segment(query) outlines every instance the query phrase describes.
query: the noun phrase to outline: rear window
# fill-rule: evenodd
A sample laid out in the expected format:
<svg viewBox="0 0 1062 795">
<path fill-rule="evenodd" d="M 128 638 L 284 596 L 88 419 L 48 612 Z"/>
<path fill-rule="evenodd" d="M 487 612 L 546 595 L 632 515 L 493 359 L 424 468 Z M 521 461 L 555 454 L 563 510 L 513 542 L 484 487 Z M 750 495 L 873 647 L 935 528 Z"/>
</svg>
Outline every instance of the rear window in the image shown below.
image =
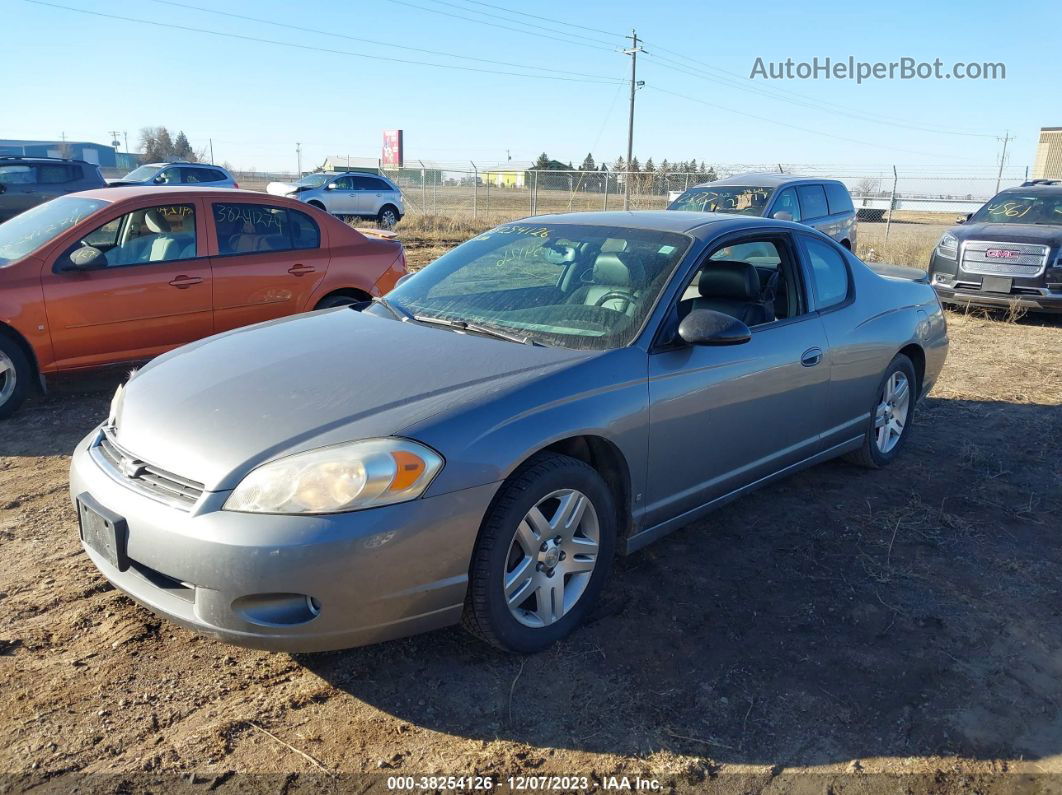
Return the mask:
<svg viewBox="0 0 1062 795">
<path fill-rule="evenodd" d="M 847 213 L 854 210 L 850 195 L 846 187 L 840 183 L 825 183 L 825 188 L 829 210 L 830 214 Z"/>
<path fill-rule="evenodd" d="M 58 184 L 75 181 L 81 178 L 81 168 L 72 164 L 41 164 L 37 166 L 38 183 L 43 184 Z"/>
<path fill-rule="evenodd" d="M 827 216 L 829 212 L 825 193 L 821 185 L 802 185 L 797 187 L 798 194 L 801 207 L 801 213 L 804 220 L 812 219 Z"/>
</svg>

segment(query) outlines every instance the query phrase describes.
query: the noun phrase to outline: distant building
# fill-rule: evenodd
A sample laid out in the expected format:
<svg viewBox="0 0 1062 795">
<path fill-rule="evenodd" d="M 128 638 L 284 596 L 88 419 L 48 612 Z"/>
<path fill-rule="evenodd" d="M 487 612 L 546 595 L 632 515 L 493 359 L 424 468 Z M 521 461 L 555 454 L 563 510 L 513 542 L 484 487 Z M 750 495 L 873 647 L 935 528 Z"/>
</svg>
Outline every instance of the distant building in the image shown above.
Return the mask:
<svg viewBox="0 0 1062 795">
<path fill-rule="evenodd" d="M 1041 129 L 1032 176 L 1036 179 L 1062 179 L 1062 127 L 1046 127 Z"/>
<path fill-rule="evenodd" d="M 320 168 L 321 171 L 330 172 L 350 172 L 380 173 L 380 162 L 379 158 L 361 157 L 355 157 L 347 155 L 333 155 L 327 157 Z"/>
<path fill-rule="evenodd" d="M 117 152 L 113 147 L 89 142 L 24 140 L 0 139 L 0 156 L 63 157 L 82 160 L 107 168 L 118 168 Z"/>
<path fill-rule="evenodd" d="M 526 186 L 527 172 L 535 166 L 532 161 L 510 161 L 480 168 L 480 178 L 482 183 L 501 188 L 522 188 Z"/>
</svg>

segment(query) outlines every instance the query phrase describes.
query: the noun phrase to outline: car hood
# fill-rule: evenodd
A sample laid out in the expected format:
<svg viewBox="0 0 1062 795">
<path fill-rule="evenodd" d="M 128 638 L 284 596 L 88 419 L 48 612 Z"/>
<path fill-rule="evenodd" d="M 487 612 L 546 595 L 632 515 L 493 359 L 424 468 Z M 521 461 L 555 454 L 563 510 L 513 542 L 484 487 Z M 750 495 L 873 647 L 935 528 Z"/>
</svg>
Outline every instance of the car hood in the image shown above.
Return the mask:
<svg viewBox="0 0 1062 795">
<path fill-rule="evenodd" d="M 280 196 L 285 196 L 296 191 L 298 186 L 292 183 L 282 182 L 269 182 L 266 187 L 266 191 L 268 194 Z"/>
<path fill-rule="evenodd" d="M 154 360 L 129 380 L 117 408 L 117 441 L 132 454 L 176 474 L 203 483 L 207 490 L 232 489 L 249 469 L 271 458 L 344 441 L 401 434 L 402 429 L 455 405 L 484 400 L 595 353 L 527 345 L 399 321 L 340 308 L 239 329 L 179 348 Z"/>
<path fill-rule="evenodd" d="M 975 224 L 966 224 L 954 227 L 949 231 L 960 240 L 974 240 L 1044 244 L 1052 246 L 1062 246 L 1062 226 L 1042 224 L 1007 224 L 979 223 Z"/>
</svg>

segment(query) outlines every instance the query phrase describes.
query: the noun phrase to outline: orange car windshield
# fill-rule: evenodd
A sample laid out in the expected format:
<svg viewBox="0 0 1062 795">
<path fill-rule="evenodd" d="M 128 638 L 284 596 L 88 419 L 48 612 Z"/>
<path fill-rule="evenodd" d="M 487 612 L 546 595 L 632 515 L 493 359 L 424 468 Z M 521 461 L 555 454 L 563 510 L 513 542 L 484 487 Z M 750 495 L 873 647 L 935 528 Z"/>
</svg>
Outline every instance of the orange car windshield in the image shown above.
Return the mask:
<svg viewBox="0 0 1062 795">
<path fill-rule="evenodd" d="M 55 238 L 109 203 L 103 200 L 74 197 L 61 197 L 32 208 L 0 225 L 0 268 L 27 255 Z"/>
</svg>

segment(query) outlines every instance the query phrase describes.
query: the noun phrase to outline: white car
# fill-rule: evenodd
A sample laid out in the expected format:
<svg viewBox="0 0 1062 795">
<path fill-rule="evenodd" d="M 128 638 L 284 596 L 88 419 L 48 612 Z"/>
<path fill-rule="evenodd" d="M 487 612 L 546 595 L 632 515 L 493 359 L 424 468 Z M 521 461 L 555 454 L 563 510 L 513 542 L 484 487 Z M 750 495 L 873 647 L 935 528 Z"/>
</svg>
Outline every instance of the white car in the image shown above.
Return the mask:
<svg viewBox="0 0 1062 795">
<path fill-rule="evenodd" d="M 389 228 L 398 222 L 404 214 L 404 202 L 400 188 L 386 177 L 358 172 L 341 173 L 316 173 L 307 175 L 294 183 L 272 182 L 267 185 L 267 192 L 274 195 L 287 196 L 316 207 L 336 216 L 352 216 L 376 220 L 383 226 Z"/>
</svg>

